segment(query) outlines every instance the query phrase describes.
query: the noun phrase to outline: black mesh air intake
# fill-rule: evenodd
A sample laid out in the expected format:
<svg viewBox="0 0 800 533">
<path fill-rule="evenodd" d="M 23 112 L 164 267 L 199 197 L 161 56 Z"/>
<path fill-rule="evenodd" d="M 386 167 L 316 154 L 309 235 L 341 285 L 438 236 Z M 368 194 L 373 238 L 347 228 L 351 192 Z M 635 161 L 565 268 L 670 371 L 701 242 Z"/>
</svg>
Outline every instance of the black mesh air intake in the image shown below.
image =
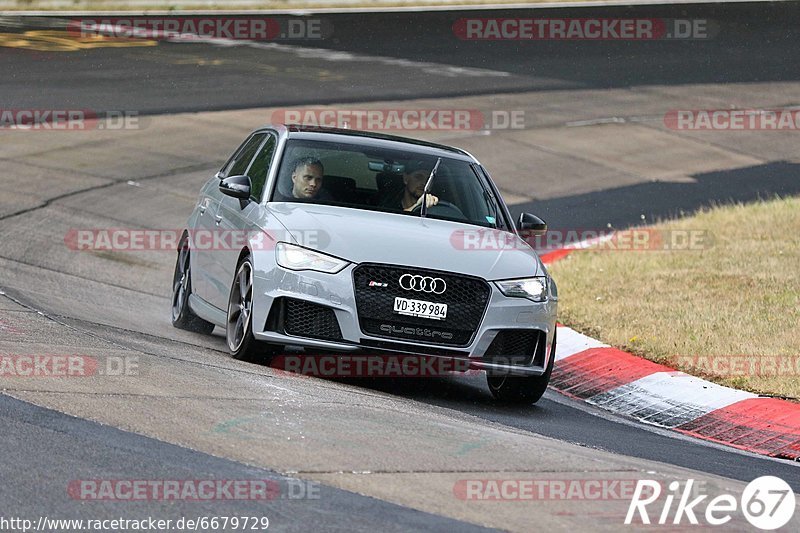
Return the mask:
<svg viewBox="0 0 800 533">
<path fill-rule="evenodd" d="M 511 329 L 500 331 L 492 342 L 483 358 L 487 362 L 519 366 L 542 365 L 545 359 L 546 337 L 543 331 L 531 329 Z"/>
<path fill-rule="evenodd" d="M 329 340 L 342 340 L 342 335 L 339 324 L 332 308 L 305 301 L 291 298 L 284 298 L 282 303 L 285 307 L 284 322 L 284 329 L 287 334 L 296 336 Z"/>
</svg>

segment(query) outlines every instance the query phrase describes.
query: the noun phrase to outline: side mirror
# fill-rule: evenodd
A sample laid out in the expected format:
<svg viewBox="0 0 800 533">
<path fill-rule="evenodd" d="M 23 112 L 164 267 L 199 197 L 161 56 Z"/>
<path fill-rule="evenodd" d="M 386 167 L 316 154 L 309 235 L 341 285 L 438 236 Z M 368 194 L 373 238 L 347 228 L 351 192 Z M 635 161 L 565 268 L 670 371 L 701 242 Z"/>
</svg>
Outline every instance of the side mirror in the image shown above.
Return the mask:
<svg viewBox="0 0 800 533">
<path fill-rule="evenodd" d="M 518 220 L 517 229 L 520 231 L 545 232 L 547 231 L 547 225 L 545 221 L 535 215 L 528 213 L 521 213 Z"/>
<path fill-rule="evenodd" d="M 249 177 L 245 175 L 238 175 L 229 177 L 221 181 L 219 185 L 219 190 L 224 194 L 228 196 L 242 200 L 250 199 L 252 183 Z"/>
</svg>

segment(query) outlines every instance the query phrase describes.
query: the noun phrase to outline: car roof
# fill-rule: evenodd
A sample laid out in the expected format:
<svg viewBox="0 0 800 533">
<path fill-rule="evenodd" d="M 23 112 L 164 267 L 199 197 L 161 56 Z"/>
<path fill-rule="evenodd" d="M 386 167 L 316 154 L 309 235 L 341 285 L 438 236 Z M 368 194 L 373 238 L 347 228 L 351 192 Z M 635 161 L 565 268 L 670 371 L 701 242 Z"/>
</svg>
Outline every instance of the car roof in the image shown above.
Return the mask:
<svg viewBox="0 0 800 533">
<path fill-rule="evenodd" d="M 415 150 L 421 153 L 433 156 L 445 156 L 472 162 L 478 162 L 471 154 L 464 150 L 446 145 L 400 136 L 357 130 L 293 124 L 282 124 L 278 125 L 269 125 L 258 129 L 274 129 L 286 135 L 291 139 L 316 139 L 322 141 L 332 141 L 375 146 L 384 146 L 394 148 L 402 148 L 397 146 L 387 146 L 387 144 L 400 143 L 414 146 Z"/>
</svg>

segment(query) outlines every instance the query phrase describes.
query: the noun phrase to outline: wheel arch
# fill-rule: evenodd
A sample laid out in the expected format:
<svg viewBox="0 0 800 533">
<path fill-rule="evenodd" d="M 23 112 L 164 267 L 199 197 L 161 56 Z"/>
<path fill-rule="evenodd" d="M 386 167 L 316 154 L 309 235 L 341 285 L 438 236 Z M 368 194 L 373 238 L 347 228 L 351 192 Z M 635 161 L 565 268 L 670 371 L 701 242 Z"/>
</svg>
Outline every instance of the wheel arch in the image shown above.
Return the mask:
<svg viewBox="0 0 800 533">
<path fill-rule="evenodd" d="M 254 261 L 253 254 L 252 254 L 249 246 L 244 246 L 240 252 L 236 262 L 236 266 L 240 265 L 243 259 L 249 255 L 250 257 L 251 255 L 251 261 Z M 254 271 L 255 269 L 255 264 L 254 266 Z"/>
</svg>

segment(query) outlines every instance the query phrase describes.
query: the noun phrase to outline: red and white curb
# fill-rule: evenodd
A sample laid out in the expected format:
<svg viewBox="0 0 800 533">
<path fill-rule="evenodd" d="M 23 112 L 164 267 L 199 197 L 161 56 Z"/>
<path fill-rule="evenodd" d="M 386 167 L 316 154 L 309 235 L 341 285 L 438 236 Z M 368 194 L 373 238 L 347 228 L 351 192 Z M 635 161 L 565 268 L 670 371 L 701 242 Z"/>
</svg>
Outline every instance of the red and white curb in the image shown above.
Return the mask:
<svg viewBox="0 0 800 533">
<path fill-rule="evenodd" d="M 698 438 L 773 457 L 800 460 L 800 404 L 773 398 L 769 398 L 719 385 L 664 366 L 609 346 L 567 327 L 559 325 L 555 367 L 551 379 L 551 386 L 565 395 L 582 400 L 606 410 L 631 417 L 641 422 L 669 429 Z M 548 262 L 560 258 L 574 250 L 567 250 L 542 259 Z"/>
<path fill-rule="evenodd" d="M 563 247 L 540 252 L 540 259 L 546 264 L 548 264 L 563 258 L 575 251 L 589 248 L 598 244 L 601 244 L 611 240 L 615 237 L 616 233 L 612 231 L 606 234 L 597 237 L 586 239 L 576 243 L 569 244 Z"/>
</svg>

